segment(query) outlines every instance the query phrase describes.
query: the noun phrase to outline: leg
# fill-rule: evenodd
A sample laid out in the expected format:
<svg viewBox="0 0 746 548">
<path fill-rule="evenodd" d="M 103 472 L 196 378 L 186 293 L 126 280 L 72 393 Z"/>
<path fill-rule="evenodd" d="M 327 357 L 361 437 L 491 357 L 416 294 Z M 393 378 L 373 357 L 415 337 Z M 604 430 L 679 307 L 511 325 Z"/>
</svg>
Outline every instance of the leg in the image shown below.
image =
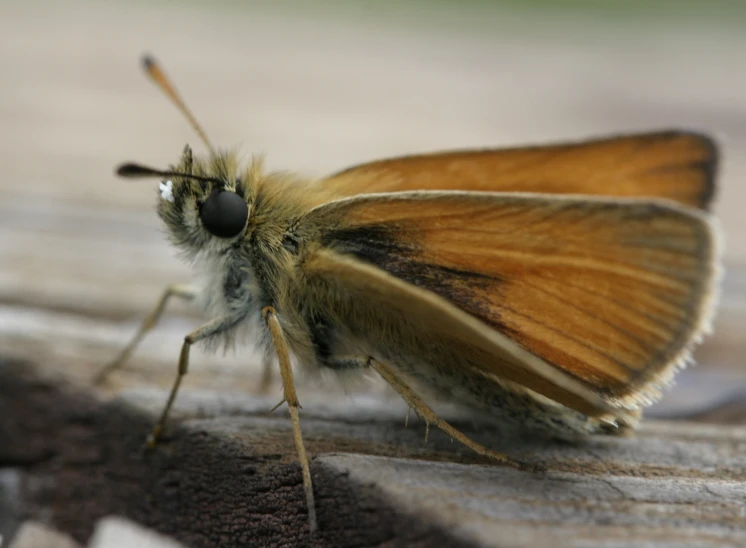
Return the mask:
<svg viewBox="0 0 746 548">
<path fill-rule="evenodd" d="M 173 284 L 167 286 L 158 302 L 141 324 L 140 328 L 130 342 L 120 353 L 116 358 L 100 371 L 94 378 L 94 384 L 100 384 L 105 381 L 111 373 L 122 366 L 140 342 L 146 333 L 156 326 L 163 312 L 168 301 L 172 296 L 176 296 L 186 300 L 192 300 L 196 294 L 196 288 L 185 284 Z"/>
<path fill-rule="evenodd" d="M 283 384 L 284 398 L 288 405 L 292 423 L 296 447 L 303 474 L 303 484 L 307 503 L 310 532 L 314 532 L 317 528 L 315 502 L 309 464 L 302 438 L 298 412 L 300 406 L 295 389 L 288 347 L 283 335 L 281 326 L 277 318 L 275 309 L 271 307 L 266 307 L 261 311 L 269 329 L 279 360 L 280 370 Z"/>
<path fill-rule="evenodd" d="M 164 428 L 168 415 L 176 396 L 183 377 L 188 371 L 189 354 L 191 345 L 198 341 L 223 332 L 233 327 L 245 317 L 238 314 L 238 316 L 228 316 L 214 319 L 191 332 L 186 336 L 181 348 L 178 364 L 178 372 L 173 385 L 166 404 L 157 423 L 155 425 L 147 441 L 147 447 L 154 448 Z"/>
<path fill-rule="evenodd" d="M 475 442 L 445 421 L 439 418 L 429 406 L 400 378 L 394 369 L 389 365 L 371 358 L 369 364 L 394 390 L 400 394 L 410 408 L 414 409 L 417 414 L 426 421 L 428 427 L 433 425 L 438 427 L 452 438 L 457 440 L 477 453 L 518 469 L 525 469 L 536 470 L 536 466 L 525 464 L 514 460 L 503 454 L 494 451 L 482 445 Z"/>
</svg>

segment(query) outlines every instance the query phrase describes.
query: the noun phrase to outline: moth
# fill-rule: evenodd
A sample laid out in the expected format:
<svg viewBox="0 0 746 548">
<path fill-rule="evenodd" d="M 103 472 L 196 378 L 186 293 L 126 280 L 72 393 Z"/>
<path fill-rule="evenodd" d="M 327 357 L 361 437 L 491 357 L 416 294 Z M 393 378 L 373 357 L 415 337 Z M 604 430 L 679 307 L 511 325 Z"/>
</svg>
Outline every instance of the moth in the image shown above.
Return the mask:
<svg viewBox="0 0 746 548">
<path fill-rule="evenodd" d="M 234 153 L 216 150 L 154 59 L 144 58 L 145 70 L 188 119 L 209 151 L 200 158 L 187 146 L 178 162 L 164 171 L 127 162 L 116 170 L 120 176 L 160 178 L 157 211 L 174 243 L 196 267 L 200 285 L 170 285 L 129 345 L 98 377 L 99 382 L 122 365 L 145 333 L 154 326 L 172 296 L 196 302 L 212 319 L 185 336 L 171 394 L 149 440 L 152 445 L 161 433 L 183 376 L 188 372 L 190 346 L 198 342 L 241 338 L 247 326 L 258 326 L 258 344 L 277 357 L 301 466 L 311 531 L 317 527 L 311 475 L 301 433 L 291 358 L 302 368 L 375 371 L 426 421 L 483 455 L 520 468 L 522 464 L 473 441 L 436 415 L 422 393 L 433 393 L 484 416 L 525 428 L 565 434 L 617 434 L 638 424 L 642 408 L 658 398 L 677 370 L 689 362 L 693 346 L 708 332 L 714 309 L 719 267 L 718 233 L 709 210 L 714 194 L 718 152 L 714 140 L 697 132 L 670 130 L 524 148 L 455 151 L 395 158 L 359 165 L 316 181 L 290 174 L 266 173 L 258 159 L 243 167 Z"/>
</svg>

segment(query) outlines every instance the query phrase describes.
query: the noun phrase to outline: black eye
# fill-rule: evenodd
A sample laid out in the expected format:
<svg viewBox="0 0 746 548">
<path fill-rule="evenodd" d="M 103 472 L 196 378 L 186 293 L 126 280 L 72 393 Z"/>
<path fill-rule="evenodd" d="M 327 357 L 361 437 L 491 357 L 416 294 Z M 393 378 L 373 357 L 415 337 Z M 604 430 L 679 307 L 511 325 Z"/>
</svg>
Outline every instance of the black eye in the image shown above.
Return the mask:
<svg viewBox="0 0 746 548">
<path fill-rule="evenodd" d="M 199 212 L 200 218 L 205 229 L 215 236 L 221 238 L 231 238 L 239 234 L 243 229 L 246 223 L 248 215 L 248 207 L 244 199 L 232 192 L 215 189 L 209 197 L 202 205 Z"/>
</svg>

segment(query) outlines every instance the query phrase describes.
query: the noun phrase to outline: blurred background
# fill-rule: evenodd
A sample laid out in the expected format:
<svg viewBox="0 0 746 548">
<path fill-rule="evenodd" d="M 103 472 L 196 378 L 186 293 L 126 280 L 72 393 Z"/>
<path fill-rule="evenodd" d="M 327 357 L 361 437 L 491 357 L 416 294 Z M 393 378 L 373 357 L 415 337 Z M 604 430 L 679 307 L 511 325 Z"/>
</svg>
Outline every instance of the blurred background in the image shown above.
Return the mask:
<svg viewBox="0 0 746 548">
<path fill-rule="evenodd" d="M 454 148 L 532 144 L 624 132 L 675 127 L 706 131 L 720 140 L 724 155 L 716 210 L 727 238 L 725 285 L 715 333 L 696 355 L 702 367 L 686 371 L 659 413 L 698 409 L 746 391 L 744 324 L 746 320 L 746 56 L 746 3 L 739 1 L 552 0 L 519 2 L 422 0 L 213 2 L 2 1 L 0 13 L 0 352 L 32 359 L 76 382 L 84 382 L 126 342 L 167 283 L 189 279 L 189 272 L 166 243 L 154 210 L 157 182 L 116 180 L 112 167 L 127 159 L 163 167 L 176 160 L 186 142 L 204 151 L 185 121 L 141 73 L 138 63 L 141 53 L 152 52 L 163 64 L 214 143 L 250 154 L 266 152 L 268 166 L 318 176 L 360 162 L 387 156 Z M 186 307 L 174 305 L 158 331 L 147 339 L 127 370 L 116 376 L 113 388 L 170 383 L 181 337 L 199 321 Z M 254 386 L 259 373 L 257 357 L 248 350 L 230 358 L 196 356 L 185 386 L 240 390 Z"/>
</svg>

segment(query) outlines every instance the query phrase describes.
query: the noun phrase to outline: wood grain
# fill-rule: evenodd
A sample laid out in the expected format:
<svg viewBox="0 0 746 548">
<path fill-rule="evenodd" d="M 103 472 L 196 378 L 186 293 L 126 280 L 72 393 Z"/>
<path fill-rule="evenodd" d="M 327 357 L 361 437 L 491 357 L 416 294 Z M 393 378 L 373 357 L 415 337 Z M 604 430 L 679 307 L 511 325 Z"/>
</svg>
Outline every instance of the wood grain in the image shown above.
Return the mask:
<svg viewBox="0 0 746 548">
<path fill-rule="evenodd" d="M 723 145 L 724 159 L 716 207 L 726 239 L 726 275 L 714 333 L 695 354 L 700 366 L 689 369 L 650 415 L 694 418 L 700 423 L 648 422 L 637 438 L 594 442 L 583 448 L 488 438 L 491 445 L 555 465 L 542 480 L 485 465 L 438 435 L 423 449 L 421 428 L 403 429 L 404 408 L 376 383 L 320 385 L 301 378 L 299 390 L 323 525 L 328 529 L 317 543 L 364 546 L 433 545 L 447 541 L 460 545 L 535 545 L 550 537 L 555 546 L 616 546 L 628 544 L 724 546 L 744 543 L 744 431 L 746 287 L 746 177 L 743 52 L 746 36 L 728 28 L 599 25 L 596 41 L 580 23 L 549 24 L 500 13 L 477 30 L 360 19 L 326 19 L 263 8 L 147 6 L 127 7 L 74 0 L 62 8 L 43 1 L 44 10 L 13 1 L 3 5 L 0 31 L 0 71 L 0 235 L 0 469 L 25 477 L 23 502 L 0 484 L 0 499 L 20 504 L 0 521 L 6 535 L 17 518 L 44 518 L 85 544 L 98 516 L 117 512 L 192 545 L 305 544 L 300 473 L 294 462 L 288 421 L 263 415 L 280 394 L 276 385 L 268 398 L 252 396 L 260 375 L 259 360 L 249 347 L 227 358 L 196 353 L 177 410 L 188 419 L 157 454 L 144 462 L 134 454 L 171 380 L 181 338 L 201 317 L 184 306 L 174 305 L 125 370 L 102 391 L 91 391 L 87 381 L 125 342 L 167 283 L 189 280 L 189 272 L 166 243 L 154 211 L 155 185 L 115 180 L 112 167 L 125 159 L 163 166 L 176 160 L 184 142 L 197 143 L 184 122 L 138 71 L 137 60 L 146 45 L 159 57 L 215 143 L 250 153 L 269 151 L 268 166 L 321 175 L 376 158 L 454 148 L 515 145 L 670 127 L 692 128 L 714 134 Z"/>
</svg>

